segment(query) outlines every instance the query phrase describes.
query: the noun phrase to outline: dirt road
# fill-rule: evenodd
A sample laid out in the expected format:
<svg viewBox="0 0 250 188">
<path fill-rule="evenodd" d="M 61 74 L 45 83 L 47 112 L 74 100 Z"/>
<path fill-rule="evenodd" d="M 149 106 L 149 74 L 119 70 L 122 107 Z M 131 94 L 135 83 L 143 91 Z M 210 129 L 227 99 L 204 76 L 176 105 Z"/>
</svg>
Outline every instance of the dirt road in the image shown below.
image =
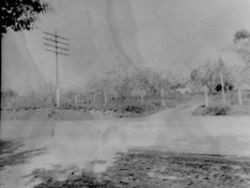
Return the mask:
<svg viewBox="0 0 250 188">
<path fill-rule="evenodd" d="M 146 117 L 126 119 L 100 119 L 88 121 L 51 121 L 47 122 L 39 121 L 6 121 L 1 123 L 1 139 L 14 139 L 24 144 L 18 151 L 31 151 L 35 149 L 45 149 L 44 153 L 31 158 L 27 162 L 13 166 L 6 166 L 0 172 L 0 183 L 6 187 L 31 187 L 32 185 L 25 176 L 29 174 L 33 170 L 37 168 L 49 168 L 54 164 L 59 164 L 64 166 L 71 165 L 76 165 L 97 172 L 102 171 L 111 164 L 113 155 L 119 151 L 126 151 L 130 148 L 137 147 L 163 151 L 190 152 L 199 153 L 220 154 L 246 156 L 250 156 L 250 117 L 196 117 L 192 116 L 190 107 L 181 107 L 163 111 Z M 93 161 L 108 161 L 104 163 L 93 163 Z"/>
</svg>

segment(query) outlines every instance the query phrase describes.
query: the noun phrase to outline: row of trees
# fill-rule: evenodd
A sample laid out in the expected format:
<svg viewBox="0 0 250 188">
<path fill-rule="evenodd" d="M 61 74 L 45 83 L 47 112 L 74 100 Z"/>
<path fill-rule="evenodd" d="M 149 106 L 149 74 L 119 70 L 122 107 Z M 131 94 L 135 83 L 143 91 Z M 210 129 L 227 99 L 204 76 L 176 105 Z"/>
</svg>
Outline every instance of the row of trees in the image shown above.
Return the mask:
<svg viewBox="0 0 250 188">
<path fill-rule="evenodd" d="M 242 87 L 245 85 L 250 85 L 250 67 L 246 66 L 242 67 L 237 65 L 229 66 L 221 58 L 215 62 L 207 61 L 206 63 L 191 71 L 190 78 L 181 79 L 179 75 L 175 75 L 171 73 L 167 74 L 163 74 L 151 71 L 152 70 L 142 70 L 129 77 L 119 77 L 118 75 L 111 77 L 107 76 L 103 78 L 96 79 L 91 79 L 87 85 L 87 90 L 88 96 L 94 97 L 97 96 L 107 105 L 109 98 L 117 98 L 121 99 L 132 98 L 139 98 L 142 102 L 146 98 L 162 98 L 162 105 L 165 103 L 164 100 L 178 95 L 180 90 L 186 88 L 188 92 L 200 94 L 206 91 L 208 95 L 214 95 L 220 93 L 224 95 L 227 92 L 234 90 L 238 90 L 238 95 L 239 103 L 242 104 Z M 225 101 L 225 96 L 222 97 Z"/>
<path fill-rule="evenodd" d="M 111 77 L 107 75 L 103 78 L 96 79 L 91 79 L 87 85 L 86 91 L 90 94 L 87 95 L 90 96 L 95 97 L 95 95 L 101 96 L 101 101 L 102 99 L 106 105 L 108 102 L 108 98 L 113 98 L 123 100 L 130 98 L 138 98 L 143 102 L 146 97 L 151 98 L 164 98 L 169 97 L 174 90 L 180 86 L 181 86 L 181 82 L 176 81 L 179 79 L 174 79 L 174 76 L 169 74 L 169 77 L 165 77 L 160 73 L 154 72 L 150 70 L 141 70 L 128 77 L 122 77 L 117 74 L 115 74 Z M 164 104 L 163 100 L 161 104 Z"/>
<path fill-rule="evenodd" d="M 208 60 L 206 63 L 191 71 L 189 79 L 182 79 L 179 75 L 175 75 L 172 73 L 161 74 L 148 70 L 142 70 L 138 72 L 130 77 L 121 77 L 117 76 L 112 79 L 108 76 L 103 79 L 91 80 L 91 84 L 89 84 L 89 91 L 96 92 L 103 96 L 106 104 L 107 100 L 107 96 L 109 95 L 120 98 L 133 97 L 139 97 L 142 99 L 145 97 L 156 97 L 165 98 L 172 94 L 176 95 L 179 88 L 188 88 L 190 92 L 197 93 L 206 92 L 206 96 L 210 94 L 214 94 L 221 92 L 223 96 L 223 100 L 225 103 L 225 92 L 232 90 L 238 90 L 238 101 L 241 106 L 242 102 L 242 89 L 244 85 L 250 85 L 250 65 L 249 61 L 250 57 L 250 33 L 245 30 L 241 30 L 235 33 L 231 50 L 235 52 L 246 62 L 245 66 L 241 66 L 236 64 L 230 66 L 220 57 L 215 61 Z"/>
<path fill-rule="evenodd" d="M 193 89 L 194 92 L 200 92 L 206 86 L 208 93 L 212 94 L 216 92 L 222 90 L 223 100 L 225 103 L 225 93 L 227 90 L 238 89 L 238 101 L 241 106 L 242 102 L 242 87 L 245 85 L 250 85 L 250 33 L 246 30 L 240 30 L 235 33 L 233 41 L 233 44 L 230 49 L 238 54 L 242 59 L 245 63 L 245 65 L 241 66 L 237 64 L 237 61 L 234 66 L 229 66 L 220 58 L 215 62 L 208 61 L 196 69 L 192 70 L 190 76 Z"/>
<path fill-rule="evenodd" d="M 91 80 L 87 90 L 91 93 L 98 93 L 96 94 L 102 97 L 105 104 L 109 101 L 107 96 L 111 96 L 118 98 L 139 97 L 142 101 L 146 97 L 158 97 L 164 99 L 173 94 L 172 96 L 177 94 L 178 89 L 183 88 L 188 88 L 188 92 L 197 93 L 206 92 L 206 97 L 210 94 L 222 93 L 224 102 L 225 102 L 225 92 L 236 89 L 238 90 L 238 96 L 239 104 L 242 104 L 242 87 L 246 84 L 250 85 L 250 33 L 245 30 L 240 30 L 235 33 L 231 50 L 235 52 L 246 62 L 246 66 L 240 66 L 236 64 L 233 66 L 228 66 L 221 57 L 216 61 L 208 61 L 190 72 L 190 78 L 181 78 L 180 75 L 176 75 L 170 72 L 162 74 L 148 70 L 142 70 L 129 77 L 123 77 L 113 74 L 113 77 L 107 74 L 106 78 Z M 162 100 L 162 104 L 164 105 L 164 100 Z"/>
<path fill-rule="evenodd" d="M 204 91 L 204 87 L 208 89 L 208 94 L 215 94 L 219 92 L 222 92 L 224 103 L 225 101 L 225 92 L 237 89 L 238 91 L 238 95 L 239 103 L 242 104 L 242 91 L 241 93 L 242 88 L 246 85 L 250 85 L 250 67 L 248 66 L 238 66 L 240 65 L 229 66 L 224 63 L 222 59 L 220 59 L 216 62 L 209 62 L 209 61 L 203 65 L 192 71 L 191 72 L 191 84 L 193 92 L 199 93 Z"/>
</svg>

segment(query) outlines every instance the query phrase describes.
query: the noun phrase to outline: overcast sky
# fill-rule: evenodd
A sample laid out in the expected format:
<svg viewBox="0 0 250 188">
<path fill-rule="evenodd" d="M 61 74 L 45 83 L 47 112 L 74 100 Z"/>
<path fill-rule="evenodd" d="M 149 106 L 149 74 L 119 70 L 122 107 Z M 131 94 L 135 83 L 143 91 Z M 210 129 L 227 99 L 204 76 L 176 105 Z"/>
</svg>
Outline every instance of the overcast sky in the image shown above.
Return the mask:
<svg viewBox="0 0 250 188">
<path fill-rule="evenodd" d="M 54 10 L 42 16 L 40 21 L 36 25 L 36 29 L 28 32 L 9 32 L 4 38 L 2 43 L 4 83 L 4 87 L 13 87 L 19 90 L 33 87 L 45 83 L 54 83 L 55 66 L 54 56 L 43 50 L 43 31 L 53 32 L 56 28 L 60 34 L 70 39 L 70 57 L 60 57 L 61 84 L 65 87 L 71 85 L 83 85 L 90 76 L 101 74 L 113 69 L 119 69 L 126 64 L 132 69 L 147 67 L 163 72 L 173 70 L 179 73 L 187 74 L 193 68 L 202 63 L 207 59 L 218 55 L 218 50 L 232 44 L 232 38 L 235 31 L 244 28 L 250 30 L 250 0 L 156 0 L 50 0 Z M 231 61 L 236 61 L 233 57 Z"/>
</svg>

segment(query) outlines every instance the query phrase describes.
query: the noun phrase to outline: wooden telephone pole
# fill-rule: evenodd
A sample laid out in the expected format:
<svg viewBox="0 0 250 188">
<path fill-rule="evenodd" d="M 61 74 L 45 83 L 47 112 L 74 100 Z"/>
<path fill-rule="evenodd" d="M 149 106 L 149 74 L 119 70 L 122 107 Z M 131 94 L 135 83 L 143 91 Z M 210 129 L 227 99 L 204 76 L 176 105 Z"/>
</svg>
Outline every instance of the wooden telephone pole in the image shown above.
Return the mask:
<svg viewBox="0 0 250 188">
<path fill-rule="evenodd" d="M 223 61 L 221 57 L 219 57 L 219 61 L 220 71 L 219 73 L 221 85 L 222 93 L 223 103 L 226 104 L 226 99 L 224 85 L 225 87 L 224 83 L 222 70 L 223 68 Z"/>
<path fill-rule="evenodd" d="M 69 42 L 68 44 L 69 39 L 58 35 L 57 30 L 55 30 L 55 33 L 43 32 L 43 33 L 47 36 L 42 38 L 46 41 L 44 42 L 45 50 L 51 52 L 55 54 L 56 72 L 56 107 L 59 108 L 60 106 L 60 89 L 59 70 L 59 55 L 68 56 L 69 56 L 68 51 L 69 53 Z"/>
</svg>

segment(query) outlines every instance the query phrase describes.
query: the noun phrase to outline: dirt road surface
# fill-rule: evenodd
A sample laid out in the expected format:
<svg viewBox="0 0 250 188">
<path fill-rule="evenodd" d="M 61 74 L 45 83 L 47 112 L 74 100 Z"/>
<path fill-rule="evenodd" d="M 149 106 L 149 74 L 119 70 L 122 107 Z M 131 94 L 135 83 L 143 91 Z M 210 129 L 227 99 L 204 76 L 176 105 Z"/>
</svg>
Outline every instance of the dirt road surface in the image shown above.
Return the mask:
<svg viewBox="0 0 250 188">
<path fill-rule="evenodd" d="M 6 165 L 0 172 L 0 185 L 7 188 L 20 187 L 32 187 L 33 185 L 26 176 L 32 172 L 35 168 L 49 168 L 53 165 L 58 164 L 65 166 L 70 165 L 77 165 L 78 167 L 97 172 L 103 171 L 112 163 L 112 159 L 116 152 L 120 151 L 124 152 L 133 147 L 137 147 L 163 151 L 186 152 L 208 154 L 220 154 L 250 157 L 250 117 L 244 116 L 231 117 L 227 116 L 223 117 L 197 117 L 191 115 L 192 108 L 183 106 L 173 109 L 169 109 L 146 117 L 126 119 L 101 119 L 82 121 L 1 121 L 1 139 L 12 139 L 23 144 L 18 150 L 18 152 L 27 151 L 31 151 L 39 149 L 44 149 L 44 153 L 30 157 L 28 161 L 14 165 Z M 108 161 L 104 163 L 93 163 L 93 161 Z"/>
</svg>

